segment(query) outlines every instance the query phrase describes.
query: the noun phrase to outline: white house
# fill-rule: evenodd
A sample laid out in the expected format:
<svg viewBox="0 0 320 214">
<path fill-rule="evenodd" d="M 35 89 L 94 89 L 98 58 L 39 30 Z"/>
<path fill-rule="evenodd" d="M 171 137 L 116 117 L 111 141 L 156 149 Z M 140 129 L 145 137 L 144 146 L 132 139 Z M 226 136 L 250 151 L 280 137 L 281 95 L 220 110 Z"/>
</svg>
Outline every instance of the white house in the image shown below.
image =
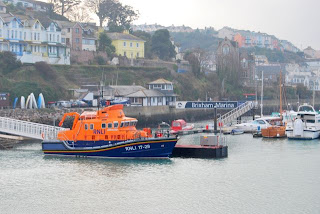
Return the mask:
<svg viewBox="0 0 320 214">
<path fill-rule="evenodd" d="M 292 86 L 300 84 L 302 84 L 310 90 L 313 90 L 320 91 L 319 83 L 320 79 L 320 73 L 316 70 L 312 71 L 310 67 L 308 66 L 302 66 L 298 64 L 288 64 L 286 67 L 287 74 L 285 78 L 285 83 L 288 85 L 292 85 Z"/>
<path fill-rule="evenodd" d="M 149 83 L 147 89 L 142 86 L 133 85 L 129 86 L 115 86 L 113 85 L 106 87 L 104 95 L 107 95 L 107 91 L 112 93 L 112 97 L 118 100 L 130 100 L 131 105 L 138 106 L 158 106 L 175 105 L 177 95 L 174 94 L 173 89 L 173 83 L 164 79 L 159 79 Z M 111 88 L 113 90 L 107 90 Z"/>
<path fill-rule="evenodd" d="M 0 14 L 0 51 L 12 51 L 22 63 L 33 63 L 41 61 L 44 61 L 50 64 L 70 64 L 70 56 L 66 52 L 66 46 L 61 44 L 61 30 L 54 21 L 44 17 L 43 20 L 44 21 L 27 16 L 21 15 L 14 15 L 9 13 L 7 14 Z"/>
</svg>

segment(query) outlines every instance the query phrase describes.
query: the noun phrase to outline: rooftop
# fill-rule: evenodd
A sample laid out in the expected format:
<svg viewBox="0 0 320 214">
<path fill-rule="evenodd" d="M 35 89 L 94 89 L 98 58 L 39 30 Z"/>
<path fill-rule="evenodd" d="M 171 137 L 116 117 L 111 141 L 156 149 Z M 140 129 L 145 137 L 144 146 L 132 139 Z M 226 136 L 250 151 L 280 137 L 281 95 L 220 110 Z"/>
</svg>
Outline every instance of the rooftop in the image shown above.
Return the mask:
<svg viewBox="0 0 320 214">
<path fill-rule="evenodd" d="M 130 34 L 126 33 L 107 33 L 107 36 L 112 40 L 126 40 L 141 41 L 145 42 L 144 40 L 140 38 Z"/>
<path fill-rule="evenodd" d="M 149 84 L 171 84 L 173 83 L 169 81 L 162 78 L 161 78 L 159 79 L 158 79 L 152 82 L 148 83 Z"/>
<path fill-rule="evenodd" d="M 131 94 L 140 90 L 145 90 L 145 88 L 141 86 L 136 85 L 126 86 L 116 86 L 112 85 L 108 87 L 115 89 L 114 94 L 116 96 L 125 96 L 129 94 Z"/>
<path fill-rule="evenodd" d="M 126 95 L 126 97 L 135 97 L 139 98 L 148 97 L 160 97 L 165 95 L 160 92 L 156 90 L 146 89 L 142 89 L 138 91 L 130 94 Z"/>
</svg>

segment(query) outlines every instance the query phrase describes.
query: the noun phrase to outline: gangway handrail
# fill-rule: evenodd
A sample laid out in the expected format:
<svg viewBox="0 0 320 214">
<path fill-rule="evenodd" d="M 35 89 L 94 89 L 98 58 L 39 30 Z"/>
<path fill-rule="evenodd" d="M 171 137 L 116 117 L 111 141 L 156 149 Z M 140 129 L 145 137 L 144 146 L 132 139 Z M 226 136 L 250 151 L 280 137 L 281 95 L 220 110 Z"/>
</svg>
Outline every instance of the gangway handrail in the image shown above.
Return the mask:
<svg viewBox="0 0 320 214">
<path fill-rule="evenodd" d="M 0 132 L 26 137 L 37 139 L 56 139 L 59 131 L 65 130 L 64 128 L 37 123 L 26 121 L 14 119 L 12 118 L 0 117 Z"/>
<path fill-rule="evenodd" d="M 225 123 L 227 119 L 231 118 L 233 115 L 237 114 L 237 117 L 241 115 L 238 114 L 243 114 L 247 112 L 247 111 L 251 109 L 256 105 L 251 101 L 246 101 L 246 102 L 240 105 L 236 108 L 219 117 L 218 120 L 222 122 L 223 123 Z M 246 110 L 242 113 L 241 112 L 244 110 Z"/>
</svg>

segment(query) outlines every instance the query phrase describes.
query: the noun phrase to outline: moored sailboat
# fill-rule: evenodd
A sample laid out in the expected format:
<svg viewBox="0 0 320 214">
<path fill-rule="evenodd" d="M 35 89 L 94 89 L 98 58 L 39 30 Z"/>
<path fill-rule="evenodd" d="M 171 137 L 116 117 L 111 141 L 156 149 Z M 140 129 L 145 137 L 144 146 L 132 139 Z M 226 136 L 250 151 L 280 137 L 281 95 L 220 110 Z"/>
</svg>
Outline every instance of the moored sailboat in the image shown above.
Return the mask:
<svg viewBox="0 0 320 214">
<path fill-rule="evenodd" d="M 282 72 L 280 71 L 280 110 L 280 119 L 278 120 L 274 120 L 273 123 L 269 127 L 262 129 L 261 130 L 262 137 L 267 138 L 279 138 L 286 137 L 286 132 L 285 134 L 286 129 L 286 125 L 283 121 L 282 102 Z"/>
</svg>

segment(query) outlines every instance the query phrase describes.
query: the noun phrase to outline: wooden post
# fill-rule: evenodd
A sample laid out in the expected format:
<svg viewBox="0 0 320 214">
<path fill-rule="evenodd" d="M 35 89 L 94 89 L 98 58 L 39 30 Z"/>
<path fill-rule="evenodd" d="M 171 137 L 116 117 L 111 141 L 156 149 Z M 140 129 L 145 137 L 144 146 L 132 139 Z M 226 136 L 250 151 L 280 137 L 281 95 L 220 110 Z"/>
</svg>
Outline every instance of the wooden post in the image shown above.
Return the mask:
<svg viewBox="0 0 320 214">
<path fill-rule="evenodd" d="M 218 108 L 214 107 L 214 132 L 216 133 L 218 129 L 217 128 L 218 124 L 217 123 L 217 109 Z"/>
</svg>

